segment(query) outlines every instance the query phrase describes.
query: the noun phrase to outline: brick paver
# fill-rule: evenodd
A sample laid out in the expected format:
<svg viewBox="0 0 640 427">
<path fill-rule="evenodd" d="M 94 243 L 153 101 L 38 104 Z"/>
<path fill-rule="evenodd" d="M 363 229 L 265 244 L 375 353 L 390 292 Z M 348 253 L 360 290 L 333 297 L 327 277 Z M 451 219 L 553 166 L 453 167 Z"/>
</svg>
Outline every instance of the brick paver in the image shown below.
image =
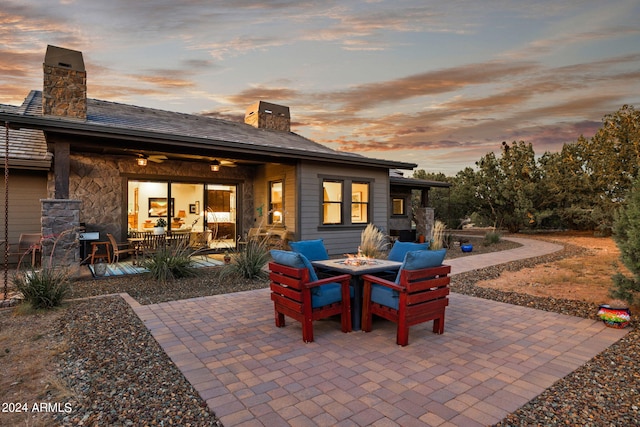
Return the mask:
<svg viewBox="0 0 640 427">
<path fill-rule="evenodd" d="M 268 289 L 258 290 L 143 306 L 127 299 L 163 348 L 225 425 L 234 426 L 338 425 L 415 426 L 484 425 L 495 423 L 527 402 L 548 387 L 624 336 L 627 331 L 607 328 L 600 322 L 532 309 L 453 293 L 446 314 L 445 333 L 437 336 L 431 332 L 432 322 L 410 327 L 410 345 L 401 348 L 395 344 L 395 325 L 380 319 L 375 319 L 372 332 L 341 333 L 339 321 L 331 319 L 314 322 L 315 343 L 303 344 L 300 324 L 288 318 L 286 328 L 275 328 L 273 308 Z M 532 241 L 527 251 L 519 247 L 518 257 L 536 256 L 557 249 Z M 471 257 L 451 260 L 454 274 L 464 271 Z M 514 256 L 503 251 L 499 261 Z"/>
</svg>

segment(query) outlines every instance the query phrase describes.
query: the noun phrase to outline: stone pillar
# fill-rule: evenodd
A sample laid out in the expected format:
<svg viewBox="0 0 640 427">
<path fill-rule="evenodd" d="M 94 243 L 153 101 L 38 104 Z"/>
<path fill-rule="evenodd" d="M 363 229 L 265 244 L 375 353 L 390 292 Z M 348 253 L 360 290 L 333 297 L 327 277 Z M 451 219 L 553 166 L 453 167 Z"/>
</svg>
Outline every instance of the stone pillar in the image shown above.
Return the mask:
<svg viewBox="0 0 640 427">
<path fill-rule="evenodd" d="M 43 237 L 42 248 L 42 262 L 43 266 L 62 267 L 78 267 L 81 260 L 79 255 L 77 235 L 78 234 L 81 200 L 57 199 L 41 199 L 42 210 L 41 231 Z"/>
<path fill-rule="evenodd" d="M 414 220 L 416 224 L 416 239 L 420 235 L 424 236 L 426 241 L 430 240 L 432 236 L 433 228 L 435 219 L 434 218 L 434 209 L 426 207 L 416 208 L 414 216 Z"/>
</svg>

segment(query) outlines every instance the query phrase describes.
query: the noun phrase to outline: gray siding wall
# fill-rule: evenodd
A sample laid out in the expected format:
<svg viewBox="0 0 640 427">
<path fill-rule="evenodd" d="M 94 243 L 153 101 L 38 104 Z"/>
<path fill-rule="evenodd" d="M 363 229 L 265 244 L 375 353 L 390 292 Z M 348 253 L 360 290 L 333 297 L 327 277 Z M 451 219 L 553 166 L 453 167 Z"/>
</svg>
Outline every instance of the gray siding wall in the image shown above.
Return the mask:
<svg viewBox="0 0 640 427">
<path fill-rule="evenodd" d="M 300 227 L 296 232 L 295 240 L 323 239 L 330 255 L 337 255 L 356 252 L 359 245 L 361 232 L 365 228 L 366 224 L 350 226 L 322 226 L 322 180 L 326 177 L 342 179 L 346 181 L 363 179 L 370 180 L 370 216 L 369 221 L 388 233 L 389 199 L 389 177 L 387 169 L 356 167 L 349 167 L 342 165 L 330 165 L 305 162 L 300 165 L 299 172 L 300 179 L 299 192 Z"/>
<path fill-rule="evenodd" d="M 10 169 L 9 180 L 9 210 L 8 225 L 9 243 L 17 248 L 19 237 L 21 233 L 41 233 L 41 218 L 42 210 L 41 199 L 47 198 L 47 179 L 46 172 L 30 172 Z M 5 199 L 3 194 L 0 203 L 0 228 L 3 234 L 0 239 L 4 239 L 4 225 Z M 0 169 L 3 174 L 5 169 Z"/>
<path fill-rule="evenodd" d="M 275 181 L 283 181 L 284 226 L 291 234 L 295 233 L 297 221 L 296 186 L 296 169 L 295 165 L 274 164 L 266 164 L 266 165 L 258 167 L 254 184 L 254 208 L 262 206 L 262 217 L 259 216 L 259 211 L 254 209 L 254 223 L 253 227 L 269 228 L 268 220 L 269 200 L 269 183 Z"/>
</svg>

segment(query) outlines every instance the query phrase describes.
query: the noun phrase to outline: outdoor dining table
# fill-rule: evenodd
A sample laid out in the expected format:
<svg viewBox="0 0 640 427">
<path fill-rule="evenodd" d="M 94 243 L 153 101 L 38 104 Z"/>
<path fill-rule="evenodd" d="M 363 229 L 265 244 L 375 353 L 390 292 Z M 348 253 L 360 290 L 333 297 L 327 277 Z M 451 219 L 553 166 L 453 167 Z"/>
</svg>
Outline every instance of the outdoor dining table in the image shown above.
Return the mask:
<svg viewBox="0 0 640 427">
<path fill-rule="evenodd" d="M 390 271 L 397 272 L 403 263 L 384 259 L 369 259 L 359 264 L 351 264 L 346 257 L 343 259 L 334 259 L 315 261 L 311 262 L 313 266 L 326 271 L 338 272 L 338 273 L 351 275 L 351 285 L 354 289 L 354 293 L 352 315 L 352 326 L 353 330 L 361 330 L 362 305 L 363 299 L 363 283 L 362 276 L 366 274 L 371 274 Z"/>
</svg>

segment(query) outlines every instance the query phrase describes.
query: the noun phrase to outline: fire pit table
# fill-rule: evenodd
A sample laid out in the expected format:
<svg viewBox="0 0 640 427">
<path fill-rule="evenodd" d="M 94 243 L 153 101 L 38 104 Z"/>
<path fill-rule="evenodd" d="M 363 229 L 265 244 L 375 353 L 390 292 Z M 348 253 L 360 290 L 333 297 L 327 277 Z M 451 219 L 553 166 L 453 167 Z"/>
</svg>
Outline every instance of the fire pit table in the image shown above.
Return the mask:
<svg viewBox="0 0 640 427">
<path fill-rule="evenodd" d="M 361 326 L 363 283 L 361 276 L 369 274 L 384 272 L 398 271 L 402 264 L 401 262 L 391 261 L 384 259 L 360 258 L 350 257 L 350 258 L 313 261 L 311 262 L 313 266 L 322 269 L 343 274 L 346 273 L 351 275 L 351 285 L 354 289 L 353 307 L 352 314 L 352 326 L 353 330 L 360 330 Z"/>
</svg>

